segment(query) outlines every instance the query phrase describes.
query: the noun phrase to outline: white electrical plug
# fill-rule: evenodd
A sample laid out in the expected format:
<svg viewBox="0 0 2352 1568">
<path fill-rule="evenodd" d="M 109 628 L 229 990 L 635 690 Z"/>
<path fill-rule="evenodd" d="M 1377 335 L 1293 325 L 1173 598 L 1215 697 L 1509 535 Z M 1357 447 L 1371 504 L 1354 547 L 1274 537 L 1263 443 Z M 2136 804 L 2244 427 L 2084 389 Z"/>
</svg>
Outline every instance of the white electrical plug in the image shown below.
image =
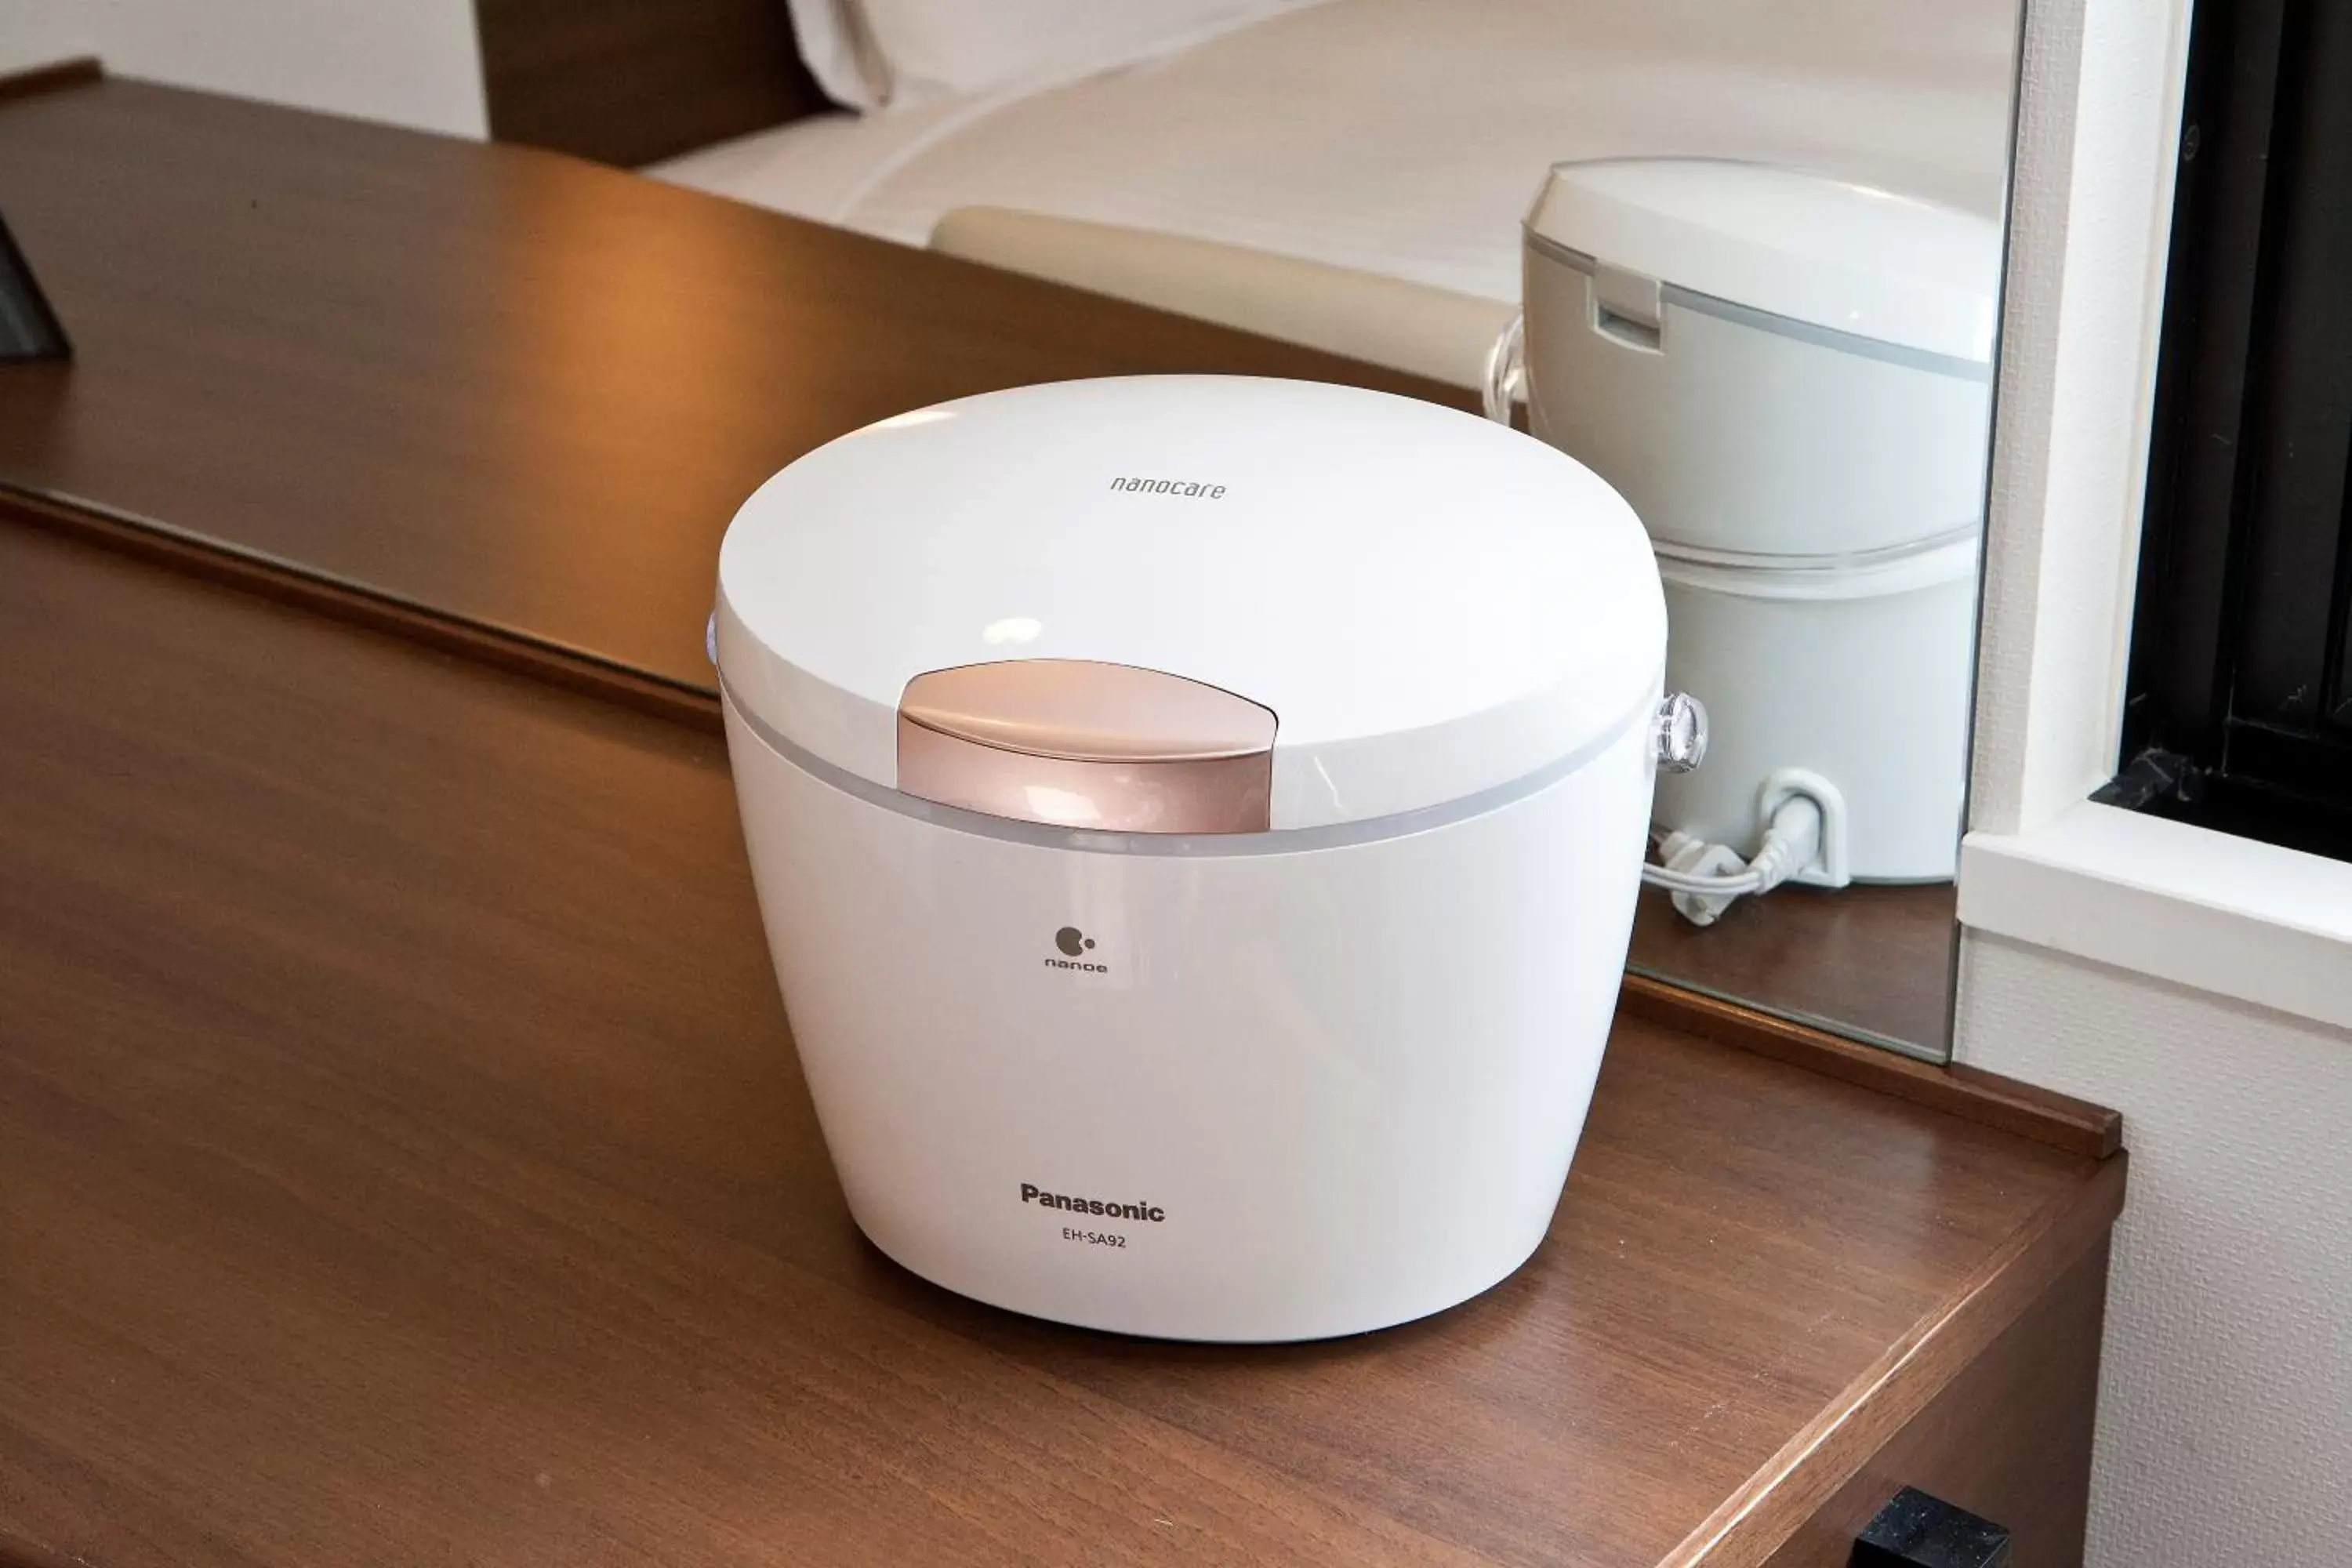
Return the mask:
<svg viewBox="0 0 2352 1568">
<path fill-rule="evenodd" d="M 1809 770 L 1785 767 L 1769 774 L 1759 789 L 1759 817 L 1768 822 L 1775 821 L 1789 801 L 1796 797 L 1809 798 L 1818 806 L 1821 821 L 1816 851 L 1792 869 L 1787 879 L 1806 885 L 1835 889 L 1847 886 L 1852 881 L 1847 845 L 1847 808 L 1841 791 L 1828 778 Z"/>
<path fill-rule="evenodd" d="M 1659 864 L 1643 866 L 1643 881 L 1669 892 L 1676 910 L 1696 926 L 1711 925 L 1737 898 L 1767 891 L 1789 879 L 1825 887 L 1843 887 L 1849 880 L 1845 844 L 1845 810 L 1842 794 L 1828 780 L 1805 769 L 1782 769 L 1769 776 L 1759 793 L 1759 814 L 1769 826 L 1755 858 L 1746 861 L 1733 849 L 1677 831 L 1668 831 L 1658 839 Z"/>
</svg>

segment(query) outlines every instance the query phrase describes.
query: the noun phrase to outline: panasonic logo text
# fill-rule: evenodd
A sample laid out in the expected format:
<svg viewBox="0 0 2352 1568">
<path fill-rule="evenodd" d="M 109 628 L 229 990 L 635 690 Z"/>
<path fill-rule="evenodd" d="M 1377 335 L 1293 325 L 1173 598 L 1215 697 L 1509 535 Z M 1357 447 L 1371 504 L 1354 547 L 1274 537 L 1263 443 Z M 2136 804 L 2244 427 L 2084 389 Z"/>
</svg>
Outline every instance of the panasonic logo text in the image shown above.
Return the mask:
<svg viewBox="0 0 2352 1568">
<path fill-rule="evenodd" d="M 1043 1208 L 1052 1208 L 1072 1213 L 1157 1223 L 1165 1221 L 1164 1209 L 1146 1203 L 1116 1203 L 1046 1192 L 1031 1184 L 1024 1183 L 1019 1185 L 1023 1204 L 1034 1203 Z"/>
</svg>

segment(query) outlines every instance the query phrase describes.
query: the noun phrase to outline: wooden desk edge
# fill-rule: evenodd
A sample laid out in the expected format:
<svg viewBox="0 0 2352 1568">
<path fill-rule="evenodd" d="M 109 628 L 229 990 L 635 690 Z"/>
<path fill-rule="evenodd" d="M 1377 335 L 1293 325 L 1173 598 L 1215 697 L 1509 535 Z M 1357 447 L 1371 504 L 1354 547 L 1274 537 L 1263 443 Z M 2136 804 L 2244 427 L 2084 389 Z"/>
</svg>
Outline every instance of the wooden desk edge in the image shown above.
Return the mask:
<svg viewBox="0 0 2352 1568">
<path fill-rule="evenodd" d="M 1646 976 L 1628 974 L 1621 991 L 1621 1008 L 1631 1016 L 1745 1049 L 2093 1159 L 2105 1159 L 2121 1150 L 2123 1121 L 2119 1112 L 1964 1065 L 1937 1066 L 1689 991 Z"/>
<path fill-rule="evenodd" d="M 91 1568 L 91 1564 L 83 1560 L 67 1556 L 51 1548 L 23 1536 L 0 1529 L 0 1568 Z"/>
<path fill-rule="evenodd" d="M 2120 1152 L 2095 1166 L 2085 1181 L 2044 1205 L 1995 1250 L 1963 1285 L 1867 1368 L 1660 1563 L 1660 1568 L 1762 1568 L 1800 1527 L 1824 1507 L 1880 1448 L 1918 1414 L 2070 1268 L 2106 1239 L 2123 1205 L 2129 1156 Z"/>
<path fill-rule="evenodd" d="M 97 57 L 80 56 L 0 74 L 0 102 L 36 96 L 66 89 L 90 86 L 105 79 L 101 62 Z"/>
<path fill-rule="evenodd" d="M 116 552 L 461 657 L 715 734 L 723 731 L 719 705 L 714 694 L 651 677 L 577 648 L 515 630 L 479 625 L 161 521 L 34 493 L 0 480 L 0 521 L 20 522 L 100 545 Z"/>
</svg>

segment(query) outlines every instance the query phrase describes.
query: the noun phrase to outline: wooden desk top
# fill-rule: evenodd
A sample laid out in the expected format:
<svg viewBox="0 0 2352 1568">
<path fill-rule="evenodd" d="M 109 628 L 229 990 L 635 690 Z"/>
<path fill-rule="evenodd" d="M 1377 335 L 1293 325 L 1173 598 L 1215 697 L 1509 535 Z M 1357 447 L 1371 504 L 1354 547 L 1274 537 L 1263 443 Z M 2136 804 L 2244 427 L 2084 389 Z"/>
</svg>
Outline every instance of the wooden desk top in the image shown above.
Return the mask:
<svg viewBox="0 0 2352 1568">
<path fill-rule="evenodd" d="M 382 1563 L 1757 1563 L 2112 1222 L 2123 1162 L 2098 1162 L 1631 1018 L 1621 1021 L 1554 1232 L 1530 1265 L 1496 1291 L 1426 1322 L 1342 1342 L 1277 1348 L 1181 1347 L 1064 1330 L 971 1305 L 914 1280 L 863 1245 L 844 1211 L 796 1067 L 762 942 L 719 743 L 707 735 L 31 531 L 0 531 L 0 1562 L 134 1564 Z"/>
<path fill-rule="evenodd" d="M 713 689 L 701 647 L 719 539 L 740 501 L 784 463 L 850 428 L 927 403 L 1019 384 L 1142 372 L 1218 372 L 1336 380 L 1463 403 L 1465 395 L 1417 378 L 742 205 L 526 148 L 488 146 L 134 82 L 111 81 L 0 102 L 0 205 L 77 342 L 76 364 L 9 367 L 0 381 L 0 485 L 194 536 L 706 694 Z"/>
</svg>

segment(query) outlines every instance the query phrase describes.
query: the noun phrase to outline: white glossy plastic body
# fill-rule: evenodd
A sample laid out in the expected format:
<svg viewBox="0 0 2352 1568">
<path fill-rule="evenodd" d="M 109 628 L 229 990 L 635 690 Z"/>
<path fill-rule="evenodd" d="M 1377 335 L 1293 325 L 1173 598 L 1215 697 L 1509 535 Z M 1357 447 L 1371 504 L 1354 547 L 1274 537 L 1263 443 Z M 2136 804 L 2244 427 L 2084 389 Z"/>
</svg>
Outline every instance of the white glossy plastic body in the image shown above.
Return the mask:
<svg viewBox="0 0 2352 1568">
<path fill-rule="evenodd" d="M 1857 881 L 1948 880 L 1955 873 L 1961 819 L 1976 602 L 1976 548 L 1965 541 L 1875 569 L 1820 572 L 1737 570 L 1662 562 L 1670 625 L 1668 682 L 1699 695 L 1726 718 L 1713 726 L 1705 767 L 1659 780 L 1657 818 L 1685 832 L 1752 856 L 1760 846 L 1765 824 L 1758 795 L 1780 769 L 1801 768 L 1832 780 L 1844 800 L 1848 868 Z"/>
<path fill-rule="evenodd" d="M 897 784 L 898 705 L 915 675 L 987 660 L 1074 658 L 1157 670 L 1230 691 L 1275 713 L 1271 826 L 1315 828 L 1452 801 L 1535 773 L 1617 724 L 1659 679 L 1665 624 L 1647 535 L 1621 496 L 1561 452 L 1470 414 L 1364 389 L 1241 377 L 1156 376 L 1029 385 L 910 412 L 830 442 L 779 472 L 745 502 L 720 549 L 718 661 L 745 707 L 824 762 L 886 786 Z"/>
<path fill-rule="evenodd" d="M 1949 359 L 1989 363 L 1994 339 L 2002 232 L 1993 218 L 1879 188 L 1773 165 L 1722 159 L 1652 157 L 1575 161 L 1554 165 L 1527 216 L 1527 231 L 1627 271 L 1795 323 Z"/>
<path fill-rule="evenodd" d="M 1559 1196 L 1601 1061 L 1627 945 L 1654 773 L 1649 724 L 1633 721 L 1580 763 L 1402 819 L 1223 839 L 1067 834 L 910 801 L 762 733 L 730 701 L 728 736 L 759 897 L 808 1084 L 853 1215 L 885 1254 L 943 1287 L 1019 1311 L 1093 1328 L 1198 1341 L 1285 1341 L 1355 1333 L 1430 1314 L 1469 1298 L 1510 1274 L 1541 1241 Z M 1148 1210 L 1140 1219 L 1045 1206 L 1045 1194 Z M 1091 942 L 1071 959 L 1055 943 L 1065 927 Z"/>
<path fill-rule="evenodd" d="M 1972 530 L 1981 517 L 1991 385 L 1989 365 L 1943 362 L 1853 339 L 1840 346 L 1825 334 L 1713 312 L 1669 293 L 1662 297 L 1654 347 L 1631 326 L 1600 315 L 1592 271 L 1529 244 L 1525 263 L 1526 357 L 1530 431 L 1593 468 L 1630 501 L 1654 541 L 1756 560 L 1779 555 L 1832 561 Z"/>
</svg>

